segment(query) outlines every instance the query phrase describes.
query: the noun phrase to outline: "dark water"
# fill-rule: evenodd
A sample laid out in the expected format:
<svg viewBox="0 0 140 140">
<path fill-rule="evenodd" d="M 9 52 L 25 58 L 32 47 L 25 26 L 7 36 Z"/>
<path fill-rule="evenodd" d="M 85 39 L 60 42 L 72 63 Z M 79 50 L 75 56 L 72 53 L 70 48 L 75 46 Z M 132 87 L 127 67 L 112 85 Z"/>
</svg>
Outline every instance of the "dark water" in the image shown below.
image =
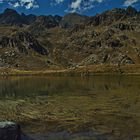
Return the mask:
<svg viewBox="0 0 140 140">
<path fill-rule="evenodd" d="M 35 139 L 39 140 L 49 140 L 54 139 L 61 140 L 65 139 L 80 140 L 105 140 L 103 139 L 112 140 L 140 140 L 140 76 L 96 76 L 92 77 L 84 77 L 86 78 L 78 77 L 0 77 L 0 120 L 11 120 L 20 123 L 22 127 L 24 132 L 29 133 L 29 135 Z"/>
</svg>

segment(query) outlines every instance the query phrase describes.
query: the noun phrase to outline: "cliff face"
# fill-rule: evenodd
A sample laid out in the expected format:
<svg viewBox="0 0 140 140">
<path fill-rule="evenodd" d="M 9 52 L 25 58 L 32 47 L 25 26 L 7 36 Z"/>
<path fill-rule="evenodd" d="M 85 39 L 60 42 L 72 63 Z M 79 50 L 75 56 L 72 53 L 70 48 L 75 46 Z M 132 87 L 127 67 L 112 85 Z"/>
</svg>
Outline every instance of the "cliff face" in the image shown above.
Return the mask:
<svg viewBox="0 0 140 140">
<path fill-rule="evenodd" d="M 32 59 L 32 61 L 34 61 L 34 57 L 36 55 L 40 55 L 40 57 L 47 56 L 48 52 L 47 51 L 32 35 L 26 31 L 17 31 L 15 32 L 10 33 L 12 34 L 1 36 L 0 41 L 0 65 L 3 66 L 5 66 L 4 65 L 9 67 L 12 66 L 19 67 L 21 63 L 24 68 L 27 64 L 28 66 L 28 59 Z M 37 60 L 38 58 L 39 57 L 35 57 Z M 23 62 L 24 61 L 24 64 L 22 64 Z M 22 62 L 20 62 L 21 60 Z"/>
<path fill-rule="evenodd" d="M 6 9 L 4 13 L 0 14 L 0 62 L 1 66 L 10 66 L 15 67 L 16 64 L 19 67 L 33 67 L 33 64 L 37 69 L 41 66 L 46 67 L 70 67 L 101 64 L 119 65 L 123 65 L 140 64 L 140 12 L 130 6 L 126 9 L 116 9 L 110 10 L 92 17 L 83 16 L 75 13 L 67 15 L 63 17 L 57 16 L 39 16 L 31 15 L 19 14 L 15 11 L 10 9 Z"/>
<path fill-rule="evenodd" d="M 27 54 L 31 49 L 36 52 L 42 55 L 47 55 L 47 50 L 41 46 L 38 42 L 32 35 L 27 32 L 15 32 L 17 33 L 10 35 L 12 36 L 3 36 L 0 41 L 0 48 L 11 48 L 16 50 L 17 52 Z"/>
</svg>

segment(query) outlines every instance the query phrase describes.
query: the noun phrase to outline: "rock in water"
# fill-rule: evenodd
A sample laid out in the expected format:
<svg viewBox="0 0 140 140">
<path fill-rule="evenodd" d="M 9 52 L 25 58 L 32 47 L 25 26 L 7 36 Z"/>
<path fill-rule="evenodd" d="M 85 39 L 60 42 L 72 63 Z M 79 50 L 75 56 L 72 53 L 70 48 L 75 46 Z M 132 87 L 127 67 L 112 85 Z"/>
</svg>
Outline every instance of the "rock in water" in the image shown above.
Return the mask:
<svg viewBox="0 0 140 140">
<path fill-rule="evenodd" d="M 21 133 L 20 126 L 18 124 L 11 122 L 0 122 L 0 140 L 21 140 Z"/>
</svg>

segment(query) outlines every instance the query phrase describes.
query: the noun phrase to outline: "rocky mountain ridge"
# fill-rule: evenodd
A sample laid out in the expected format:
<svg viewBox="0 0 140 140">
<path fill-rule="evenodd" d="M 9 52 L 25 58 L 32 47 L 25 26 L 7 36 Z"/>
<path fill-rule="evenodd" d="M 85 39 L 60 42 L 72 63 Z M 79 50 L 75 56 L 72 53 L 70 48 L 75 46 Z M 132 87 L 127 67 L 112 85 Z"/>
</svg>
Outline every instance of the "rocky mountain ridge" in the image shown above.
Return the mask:
<svg viewBox="0 0 140 140">
<path fill-rule="evenodd" d="M 127 9 L 116 8 L 91 17 L 80 15 L 76 13 L 72 13 L 68 14 L 63 17 L 57 15 L 55 16 L 40 16 L 20 14 L 14 10 L 10 9 L 6 9 L 0 16 L 0 60 L 1 66 L 16 67 L 21 68 L 33 68 L 48 67 L 52 68 L 57 67 L 75 67 L 91 65 L 129 65 L 133 64 L 137 65 L 140 64 L 140 13 L 136 9 L 132 7 L 128 7 Z"/>
<path fill-rule="evenodd" d="M 117 8 L 103 12 L 103 13 L 88 17 L 88 16 L 81 15 L 76 13 L 70 13 L 63 16 L 65 17 L 63 17 L 56 15 L 55 16 L 49 15 L 47 16 L 43 15 L 37 16 L 32 14 L 26 15 L 24 13 L 20 14 L 16 11 L 12 9 L 7 8 L 1 15 L 0 13 L 0 24 L 11 25 L 15 25 L 19 26 L 24 25 L 38 24 L 43 25 L 47 28 L 52 28 L 58 26 L 62 27 L 63 28 L 73 27 L 74 26 L 83 24 L 84 25 L 94 25 L 94 26 L 98 25 L 103 24 L 107 25 L 112 23 L 114 21 L 122 20 L 126 18 L 129 18 L 135 16 L 140 16 L 140 12 L 139 12 L 134 8 L 130 6 L 126 9 Z"/>
</svg>

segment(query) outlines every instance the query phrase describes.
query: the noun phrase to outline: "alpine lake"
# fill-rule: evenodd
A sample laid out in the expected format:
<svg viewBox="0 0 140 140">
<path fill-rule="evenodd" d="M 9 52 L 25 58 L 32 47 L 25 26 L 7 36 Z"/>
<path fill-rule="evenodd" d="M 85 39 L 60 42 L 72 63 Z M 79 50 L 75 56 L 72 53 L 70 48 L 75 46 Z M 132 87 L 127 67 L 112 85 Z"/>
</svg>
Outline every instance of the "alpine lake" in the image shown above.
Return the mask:
<svg viewBox="0 0 140 140">
<path fill-rule="evenodd" d="M 4 77 L 0 77 L 0 121 L 12 121 L 16 122 L 20 124 L 23 132 L 33 138 L 39 140 L 140 140 L 140 76 L 129 76 L 109 75 L 104 76 L 78 77 L 57 77 L 49 76 L 51 77 L 36 76 L 32 77 L 30 76 L 26 77 L 22 76 Z"/>
</svg>

